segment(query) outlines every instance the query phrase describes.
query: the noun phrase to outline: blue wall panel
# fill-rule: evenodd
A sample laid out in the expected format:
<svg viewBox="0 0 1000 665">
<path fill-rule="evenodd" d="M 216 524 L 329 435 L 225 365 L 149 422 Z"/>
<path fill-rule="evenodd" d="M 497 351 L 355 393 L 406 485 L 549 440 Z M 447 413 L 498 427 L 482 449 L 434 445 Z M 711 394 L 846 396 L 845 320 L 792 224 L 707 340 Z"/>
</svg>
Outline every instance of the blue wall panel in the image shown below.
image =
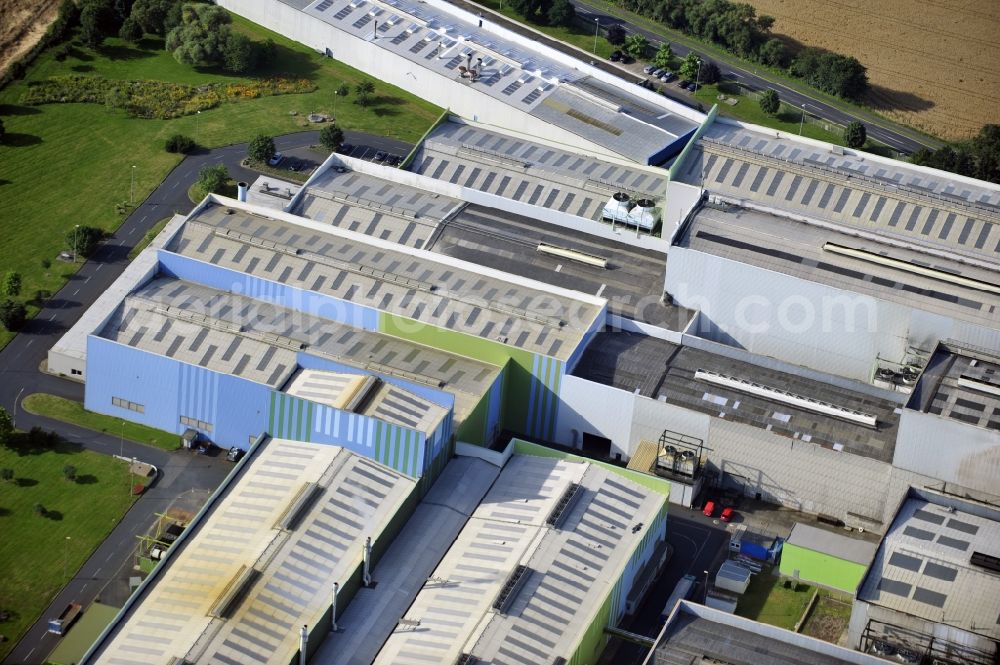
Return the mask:
<svg viewBox="0 0 1000 665">
<path fill-rule="evenodd" d="M 294 287 L 218 266 L 160 249 L 158 255 L 163 271 L 175 277 L 268 302 L 311 315 L 345 323 L 354 327 L 372 331 L 378 331 L 378 313 L 375 309 L 355 304 L 341 299 Z"/>
<path fill-rule="evenodd" d="M 525 431 L 531 436 L 546 439 L 552 439 L 554 435 L 558 404 L 559 389 L 565 366 L 563 362 L 550 357 L 535 354 L 531 375 L 531 382 Z"/>
</svg>

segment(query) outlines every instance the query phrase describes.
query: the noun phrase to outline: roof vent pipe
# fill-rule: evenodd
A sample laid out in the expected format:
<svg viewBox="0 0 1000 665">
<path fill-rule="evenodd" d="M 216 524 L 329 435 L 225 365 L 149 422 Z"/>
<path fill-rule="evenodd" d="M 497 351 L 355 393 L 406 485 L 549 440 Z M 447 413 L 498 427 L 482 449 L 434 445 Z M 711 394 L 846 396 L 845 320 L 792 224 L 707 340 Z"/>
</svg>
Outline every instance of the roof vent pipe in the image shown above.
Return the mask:
<svg viewBox="0 0 1000 665">
<path fill-rule="evenodd" d="M 307 665 L 308 628 L 304 623 L 300 630 L 300 644 L 299 665 Z"/>
<path fill-rule="evenodd" d="M 240 202 L 247 202 L 247 196 L 248 186 L 247 182 L 241 181 L 237 183 L 237 197 Z"/>
<path fill-rule="evenodd" d="M 363 561 L 363 583 L 366 588 L 372 586 L 372 579 L 370 573 L 371 545 L 371 538 L 366 536 L 363 553 L 364 554 Z"/>
</svg>

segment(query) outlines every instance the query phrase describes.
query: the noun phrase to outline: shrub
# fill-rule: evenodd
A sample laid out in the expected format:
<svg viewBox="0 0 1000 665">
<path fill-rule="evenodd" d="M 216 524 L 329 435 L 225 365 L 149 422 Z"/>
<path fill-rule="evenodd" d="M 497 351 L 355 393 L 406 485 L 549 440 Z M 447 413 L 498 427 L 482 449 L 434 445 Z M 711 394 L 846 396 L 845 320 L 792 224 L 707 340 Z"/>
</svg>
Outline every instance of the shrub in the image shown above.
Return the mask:
<svg viewBox="0 0 1000 665">
<path fill-rule="evenodd" d="M 68 230 L 65 237 L 66 249 L 74 253 L 78 256 L 88 257 L 95 250 L 97 245 L 104 236 L 104 231 L 96 227 L 80 226 Z"/>
<path fill-rule="evenodd" d="M 47 510 L 43 504 L 39 503 L 34 503 L 33 510 L 36 515 L 43 516 L 47 515 Z"/>
<path fill-rule="evenodd" d="M 20 294 L 22 286 L 22 278 L 21 274 L 15 271 L 7 271 L 0 282 L 0 295 L 15 297 Z"/>
<path fill-rule="evenodd" d="M 220 164 L 212 166 L 204 166 L 199 172 L 198 185 L 204 194 L 219 192 L 224 186 L 229 179 L 229 174 L 225 165 Z"/>
<path fill-rule="evenodd" d="M 141 40 L 144 35 L 143 29 L 137 20 L 130 16 L 123 23 L 119 32 L 119 37 L 131 43 L 135 43 Z"/>
<path fill-rule="evenodd" d="M 336 152 L 340 148 L 344 141 L 344 134 L 341 128 L 333 124 L 329 124 L 320 131 L 320 141 L 324 148 L 328 149 L 332 152 Z"/>
<path fill-rule="evenodd" d="M 618 46 L 624 44 L 626 37 L 626 32 L 623 26 L 619 24 L 614 24 L 608 27 L 606 37 L 607 41 L 613 45 Z"/>
<path fill-rule="evenodd" d="M 194 150 L 196 146 L 195 141 L 189 137 L 181 134 L 176 134 L 168 138 L 165 144 L 165 151 L 172 153 L 188 154 Z"/>
<path fill-rule="evenodd" d="M 13 479 L 15 474 L 13 469 L 9 468 L 0 469 L 0 480 L 3 480 L 5 482 L 9 482 Z"/>
<path fill-rule="evenodd" d="M 365 79 L 357 84 L 355 90 L 357 98 L 356 102 L 363 107 L 368 107 L 375 90 L 374 83 L 370 80 Z"/>
<path fill-rule="evenodd" d="M 273 157 L 276 151 L 275 145 L 272 137 L 262 134 L 257 134 L 250 142 L 248 146 L 248 157 L 253 161 L 261 163 L 265 163 Z"/>
<path fill-rule="evenodd" d="M 718 65 L 710 60 L 703 63 L 700 72 L 700 82 L 707 84 L 714 84 L 719 82 L 721 78 L 721 71 Z"/>
<path fill-rule="evenodd" d="M 7 330 L 13 332 L 21 329 L 27 318 L 27 312 L 25 307 L 22 303 L 9 299 L 0 302 L 0 321 Z"/>
<path fill-rule="evenodd" d="M 65 61 L 71 52 L 72 49 L 70 43 L 63 43 L 53 48 L 52 52 L 53 56 L 56 60 L 60 62 Z"/>
<path fill-rule="evenodd" d="M 855 149 L 861 148 L 865 143 L 867 138 L 865 125 L 858 121 L 853 121 L 847 125 L 844 131 L 844 140 L 847 147 Z"/>
<path fill-rule="evenodd" d="M 768 89 L 763 92 L 759 101 L 760 107 L 763 112 L 770 116 L 776 115 L 780 107 L 780 101 L 778 93 L 772 89 Z"/>
<path fill-rule="evenodd" d="M 72 465 L 66 465 L 63 470 L 63 474 L 65 479 L 70 481 L 74 481 L 76 479 L 77 471 L 76 467 Z"/>
</svg>

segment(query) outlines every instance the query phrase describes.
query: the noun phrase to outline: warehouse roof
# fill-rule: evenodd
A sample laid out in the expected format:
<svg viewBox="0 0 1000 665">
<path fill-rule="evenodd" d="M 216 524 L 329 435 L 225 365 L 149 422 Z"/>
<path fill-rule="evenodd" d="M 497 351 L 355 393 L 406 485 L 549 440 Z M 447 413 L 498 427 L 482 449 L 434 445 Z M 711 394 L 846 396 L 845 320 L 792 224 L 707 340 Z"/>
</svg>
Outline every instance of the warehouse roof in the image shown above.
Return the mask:
<svg viewBox="0 0 1000 665">
<path fill-rule="evenodd" d="M 992 430 L 1000 430 L 1000 356 L 994 351 L 949 342 L 939 344 L 914 390 L 908 407 Z"/>
<path fill-rule="evenodd" d="M 953 626 L 994 639 L 1000 639 L 1000 626 L 995 619 L 1000 615 L 1000 511 L 993 507 L 928 491 L 912 489 L 896 515 L 858 592 L 858 599 L 928 620 Z"/>
<path fill-rule="evenodd" d="M 545 223 L 532 218 L 471 204 L 442 224 L 428 248 L 432 251 L 531 279 L 605 298 L 611 313 L 681 331 L 693 316 L 695 312 L 664 304 L 662 298 L 666 260 L 664 253 L 580 233 L 567 233 L 565 228 Z M 549 246 L 605 259 L 608 263 L 603 267 L 539 251 L 539 245 Z"/>
<path fill-rule="evenodd" d="M 992 327 L 996 319 L 995 310 L 1000 309 L 1000 270 L 996 264 L 989 268 L 972 265 L 946 253 L 932 255 L 901 243 L 886 243 L 876 236 L 866 237 L 840 229 L 759 210 L 723 204 L 717 205 L 703 205 L 674 243 L 678 245 L 853 292 Z"/>
<path fill-rule="evenodd" d="M 624 166 L 556 147 L 552 147 L 487 128 L 449 122 L 441 125 L 430 133 L 420 145 L 410 170 L 420 174 L 526 203 L 594 220 L 601 220 L 603 207 L 612 195 L 618 192 L 627 192 L 634 198 L 663 199 L 666 187 L 666 172 L 637 166 Z"/>
<path fill-rule="evenodd" d="M 159 277 L 132 294 L 98 334 L 123 344 L 278 388 L 286 384 L 296 370 L 298 352 L 324 357 L 368 373 L 384 374 L 447 391 L 455 396 L 455 420 L 463 421 L 494 381 L 501 368 L 396 338 L 274 305 L 263 301 L 172 278 Z"/>
<path fill-rule="evenodd" d="M 684 600 L 679 602 L 667 621 L 643 665 L 691 665 L 695 663 L 726 663 L 730 665 L 785 665 L 789 663 L 808 663 L 812 665 L 877 665 L 886 663 L 879 658 L 735 615 Z"/>
<path fill-rule="evenodd" d="M 545 457 L 514 455 L 510 460 L 403 618 L 406 623 L 420 622 L 419 630 L 398 629 L 385 643 L 375 663 L 455 662 L 463 652 L 488 663 L 505 658 L 519 662 L 539 662 L 559 656 L 568 657 L 591 624 L 602 602 L 612 591 L 634 551 L 655 526 L 667 496 L 639 486 L 600 466 Z M 558 529 L 548 522 L 555 516 Z"/>
<path fill-rule="evenodd" d="M 870 564 L 877 548 L 877 544 L 862 538 L 856 538 L 806 524 L 797 522 L 793 526 L 790 534 L 787 543 L 844 560 L 864 565 Z"/>
<path fill-rule="evenodd" d="M 826 447 L 891 462 L 899 418 L 895 403 L 807 377 L 773 369 L 687 346 L 682 347 L 656 338 L 625 332 L 601 332 L 590 343 L 573 372 L 576 376 L 711 415 Z"/>
<path fill-rule="evenodd" d="M 315 221 L 397 243 L 418 248 L 423 247 L 438 223 L 463 205 L 462 201 L 351 170 L 345 167 L 331 165 L 311 179 L 307 188 L 291 212 Z"/>
<path fill-rule="evenodd" d="M 355 37 L 370 42 L 408 60 L 421 68 L 455 80 L 456 85 L 466 85 L 518 111 L 537 116 L 621 155 L 642 163 L 681 136 L 694 131 L 698 124 L 665 104 L 658 105 L 618 88 L 584 75 L 575 67 L 546 53 L 512 41 L 495 31 L 490 25 L 480 28 L 471 16 L 437 4 L 431 5 L 413 0 L 319 0 L 302 8 L 300 3 L 294 4 L 307 14 Z M 460 76 L 462 69 L 480 69 L 476 81 Z M 351 48 L 349 42 L 331 48 L 335 58 L 338 48 Z"/>
<path fill-rule="evenodd" d="M 191 662 L 254 662 L 286 665 L 298 650 L 298 626 L 315 626 L 331 603 L 330 590 L 335 581 L 344 586 L 362 560 L 365 537 L 377 538 L 414 489 L 414 481 L 381 465 L 339 447 L 273 439 L 259 445 L 230 485 L 225 485 L 211 507 L 168 552 L 168 559 L 140 592 L 139 599 L 108 637 L 96 662 L 119 665 L 167 662 L 176 657 Z M 309 492 L 311 501 L 301 500 Z"/>
<path fill-rule="evenodd" d="M 839 147 L 825 148 L 787 138 L 779 138 L 729 123 L 717 121 L 707 130 L 680 175 L 683 181 L 704 186 L 708 190 L 771 208 L 841 224 L 852 229 L 873 231 L 917 246 L 936 247 L 967 257 L 996 261 L 1000 252 L 1000 188 L 984 183 L 973 184 L 946 173 L 916 168 L 903 162 L 846 154 Z"/>
<path fill-rule="evenodd" d="M 564 291 L 544 290 L 506 279 L 498 273 L 448 261 L 437 262 L 418 251 L 330 228 L 326 229 L 292 217 L 277 219 L 260 215 L 239 206 L 224 206 L 210 201 L 195 211 L 167 249 L 223 268 L 418 321 L 422 323 L 492 340 L 503 340 L 515 348 L 559 358 L 568 358 L 590 325 L 603 311 L 596 298 L 576 299 Z"/>
</svg>

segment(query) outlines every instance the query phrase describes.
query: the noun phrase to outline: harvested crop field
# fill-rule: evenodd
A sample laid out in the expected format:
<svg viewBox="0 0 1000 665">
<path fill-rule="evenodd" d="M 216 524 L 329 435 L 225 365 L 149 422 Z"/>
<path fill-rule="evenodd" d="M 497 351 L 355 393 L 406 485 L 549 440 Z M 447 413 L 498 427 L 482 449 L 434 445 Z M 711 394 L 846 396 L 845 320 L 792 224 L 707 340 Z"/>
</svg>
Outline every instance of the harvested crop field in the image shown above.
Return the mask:
<svg viewBox="0 0 1000 665">
<path fill-rule="evenodd" d="M 988 122 L 1000 122 L 1000 5 L 996 0 L 822 0 L 749 0 L 759 13 L 776 17 L 774 32 L 809 46 L 817 46 L 856 57 L 868 68 L 872 89 L 867 101 L 886 116 L 949 140 L 969 138 Z"/>
<path fill-rule="evenodd" d="M 0 0 L 0 17 L 4 17 L 0 24 L 0 72 L 5 71 L 8 65 L 17 59 L 34 45 L 57 16 L 59 4 L 59 0 Z"/>
</svg>

